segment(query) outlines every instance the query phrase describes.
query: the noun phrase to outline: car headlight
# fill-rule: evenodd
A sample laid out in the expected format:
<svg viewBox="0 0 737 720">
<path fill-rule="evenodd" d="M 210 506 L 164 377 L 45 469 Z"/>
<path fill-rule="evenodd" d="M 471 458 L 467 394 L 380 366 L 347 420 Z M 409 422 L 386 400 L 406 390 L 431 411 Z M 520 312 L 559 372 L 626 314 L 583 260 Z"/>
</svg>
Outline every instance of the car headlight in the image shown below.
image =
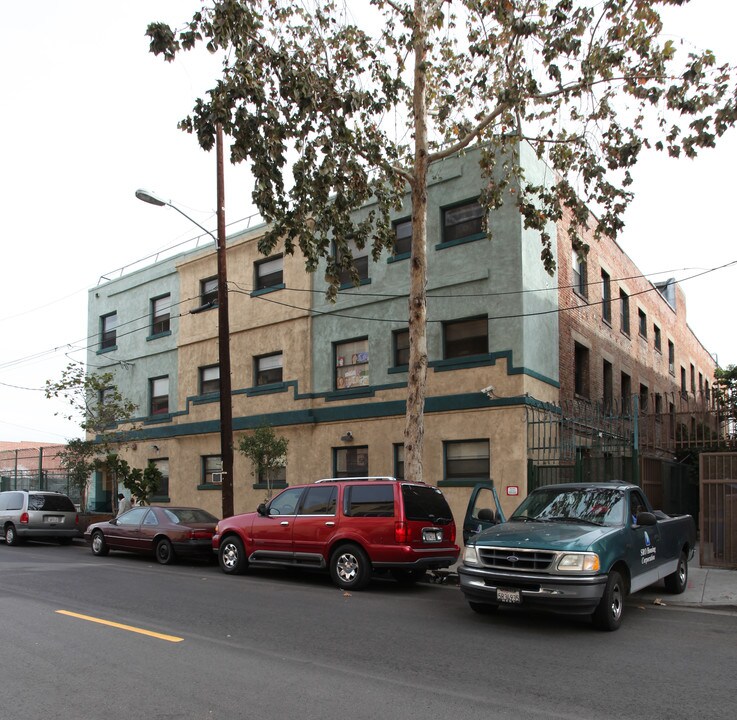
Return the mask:
<svg viewBox="0 0 737 720">
<path fill-rule="evenodd" d="M 574 553 L 561 555 L 557 565 L 557 570 L 565 572 L 594 572 L 599 571 L 600 567 L 599 555 L 593 553 Z"/>
<path fill-rule="evenodd" d="M 463 562 L 468 565 L 480 565 L 475 545 L 468 545 L 464 547 Z"/>
</svg>

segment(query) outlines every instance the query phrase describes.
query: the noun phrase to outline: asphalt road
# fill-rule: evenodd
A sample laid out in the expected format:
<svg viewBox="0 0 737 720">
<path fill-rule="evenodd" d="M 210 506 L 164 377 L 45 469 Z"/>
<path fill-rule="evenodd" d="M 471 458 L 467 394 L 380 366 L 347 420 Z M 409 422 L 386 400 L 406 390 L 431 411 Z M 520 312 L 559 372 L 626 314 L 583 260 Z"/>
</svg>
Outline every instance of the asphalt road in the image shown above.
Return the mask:
<svg viewBox="0 0 737 720">
<path fill-rule="evenodd" d="M 406 589 L 390 581 L 375 580 L 366 591 L 350 594 L 337 590 L 325 575 L 259 571 L 240 577 L 224 576 L 216 565 L 185 563 L 163 567 L 146 558 L 113 553 L 107 558 L 94 558 L 86 547 L 31 544 L 12 548 L 0 543 L 0 720 L 22 718 L 235 720 L 241 718 L 331 720 L 441 718 L 560 718 L 595 720 L 601 718 L 735 718 L 734 676 L 737 665 L 737 616 L 630 604 L 620 631 L 601 634 L 584 619 L 506 612 L 488 618 L 471 613 L 457 588 L 424 584 Z"/>
</svg>

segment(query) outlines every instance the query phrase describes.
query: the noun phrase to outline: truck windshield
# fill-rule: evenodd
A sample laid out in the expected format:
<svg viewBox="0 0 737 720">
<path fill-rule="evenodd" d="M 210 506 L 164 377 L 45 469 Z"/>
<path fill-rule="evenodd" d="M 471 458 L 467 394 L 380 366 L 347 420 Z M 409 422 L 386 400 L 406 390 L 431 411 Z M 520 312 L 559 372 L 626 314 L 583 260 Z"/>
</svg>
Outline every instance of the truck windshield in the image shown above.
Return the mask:
<svg viewBox="0 0 737 720">
<path fill-rule="evenodd" d="M 559 521 L 569 519 L 573 521 L 583 521 L 605 526 L 619 526 L 624 524 L 625 502 L 624 493 L 619 490 L 600 488 L 583 488 L 579 489 L 569 489 L 544 488 L 532 492 L 510 517 L 510 521 L 519 520 Z"/>
</svg>

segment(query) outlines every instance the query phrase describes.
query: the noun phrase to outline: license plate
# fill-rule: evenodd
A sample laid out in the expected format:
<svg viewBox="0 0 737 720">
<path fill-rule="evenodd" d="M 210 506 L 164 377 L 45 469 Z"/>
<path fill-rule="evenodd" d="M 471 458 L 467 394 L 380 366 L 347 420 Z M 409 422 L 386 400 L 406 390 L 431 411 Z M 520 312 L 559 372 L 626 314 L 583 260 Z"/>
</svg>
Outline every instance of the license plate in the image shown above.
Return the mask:
<svg viewBox="0 0 737 720">
<path fill-rule="evenodd" d="M 57 516 L 47 516 L 45 519 L 46 522 L 50 524 L 58 524 L 61 520 L 61 518 Z"/>
<path fill-rule="evenodd" d="M 521 603 L 520 591 L 518 590 L 497 589 L 497 600 L 501 603 L 506 603 L 517 604 Z"/>
<path fill-rule="evenodd" d="M 428 543 L 440 543 L 443 539 L 443 531 L 439 529 L 423 529 L 422 534 L 423 542 Z"/>
</svg>

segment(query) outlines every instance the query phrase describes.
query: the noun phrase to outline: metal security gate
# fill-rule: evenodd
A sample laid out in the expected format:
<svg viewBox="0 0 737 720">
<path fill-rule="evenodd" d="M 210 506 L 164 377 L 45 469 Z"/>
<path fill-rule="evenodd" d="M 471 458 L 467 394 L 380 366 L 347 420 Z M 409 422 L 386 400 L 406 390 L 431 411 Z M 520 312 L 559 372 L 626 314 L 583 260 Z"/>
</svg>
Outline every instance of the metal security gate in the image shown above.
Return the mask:
<svg viewBox="0 0 737 720">
<path fill-rule="evenodd" d="M 700 564 L 707 566 L 737 569 L 737 453 L 727 453 L 702 453 L 699 461 L 701 515 L 699 524 L 700 536 Z"/>
</svg>

